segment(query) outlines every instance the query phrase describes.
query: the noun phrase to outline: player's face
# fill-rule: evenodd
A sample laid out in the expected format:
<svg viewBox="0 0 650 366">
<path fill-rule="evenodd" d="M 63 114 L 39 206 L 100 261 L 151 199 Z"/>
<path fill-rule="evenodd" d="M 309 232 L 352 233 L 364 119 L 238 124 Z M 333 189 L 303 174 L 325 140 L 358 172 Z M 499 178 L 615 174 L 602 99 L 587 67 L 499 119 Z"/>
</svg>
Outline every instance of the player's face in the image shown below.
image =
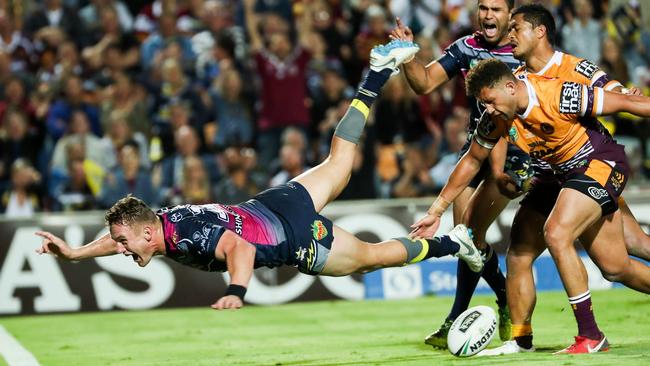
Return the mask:
<svg viewBox="0 0 650 366">
<path fill-rule="evenodd" d="M 525 62 L 530 57 L 531 52 L 535 47 L 539 39 L 536 30 L 531 23 L 524 20 L 524 14 L 516 14 L 510 21 L 508 37 L 513 50 L 513 54 L 517 59 Z"/>
<path fill-rule="evenodd" d="M 490 88 L 483 88 L 477 98 L 485 107 L 488 114 L 495 119 L 500 119 L 507 122 L 511 121 L 514 117 L 516 112 L 516 100 L 513 87 L 507 83 L 501 82 Z"/>
<path fill-rule="evenodd" d="M 478 22 L 485 39 L 490 43 L 494 44 L 498 44 L 507 36 L 509 16 L 509 9 L 505 0 L 479 0 L 478 9 Z"/>
<path fill-rule="evenodd" d="M 126 256 L 131 256 L 134 261 L 141 267 L 146 266 L 150 261 L 153 255 L 150 249 L 151 247 L 150 242 L 152 238 L 150 230 L 141 225 L 134 224 L 133 226 L 113 224 L 110 228 L 111 236 L 120 246 L 118 252 Z"/>
</svg>

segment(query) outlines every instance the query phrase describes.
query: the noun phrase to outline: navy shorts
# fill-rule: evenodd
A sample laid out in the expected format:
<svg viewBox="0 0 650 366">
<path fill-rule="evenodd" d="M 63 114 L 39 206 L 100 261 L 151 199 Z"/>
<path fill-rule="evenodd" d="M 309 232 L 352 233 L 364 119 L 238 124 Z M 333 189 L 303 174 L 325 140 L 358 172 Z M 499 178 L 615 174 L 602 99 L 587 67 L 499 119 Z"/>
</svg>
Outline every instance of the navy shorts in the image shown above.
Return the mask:
<svg viewBox="0 0 650 366">
<path fill-rule="evenodd" d="M 530 156 L 514 145 L 508 144 L 507 148 L 506 165 L 504 168 L 505 173 L 513 177 L 518 175 L 518 171 L 522 170 L 525 165 L 527 170 L 530 163 Z M 481 166 L 479 171 L 471 181 L 468 186 L 468 187 L 476 189 L 484 179 L 486 179 L 491 173 L 490 162 L 486 159 Z M 472 140 L 470 136 L 459 153 L 458 157 L 459 161 L 465 153 L 469 150 Z M 511 165 L 507 163 L 511 161 Z"/>
<path fill-rule="evenodd" d="M 296 266 L 300 272 L 312 275 L 317 275 L 323 270 L 329 254 L 333 240 L 333 225 L 331 221 L 316 212 L 311 197 L 307 191 L 301 184 L 292 181 L 266 190 L 253 197 L 276 214 L 283 224 L 287 235 L 289 246 L 289 255 L 292 259 L 291 263 Z"/>
</svg>

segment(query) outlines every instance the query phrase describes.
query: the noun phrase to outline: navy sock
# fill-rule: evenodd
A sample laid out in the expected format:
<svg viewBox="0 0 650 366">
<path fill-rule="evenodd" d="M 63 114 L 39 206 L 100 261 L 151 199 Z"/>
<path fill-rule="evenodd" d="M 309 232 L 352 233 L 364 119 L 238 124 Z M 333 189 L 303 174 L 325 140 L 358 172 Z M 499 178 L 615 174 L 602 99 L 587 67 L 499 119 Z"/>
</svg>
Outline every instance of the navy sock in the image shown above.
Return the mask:
<svg viewBox="0 0 650 366">
<path fill-rule="evenodd" d="M 495 293 L 497 297 L 497 303 L 499 307 L 503 307 L 507 305 L 505 282 L 505 278 L 499 267 L 498 257 L 495 251 L 488 245 L 487 254 L 487 260 L 484 265 L 481 275 Z"/>
<path fill-rule="evenodd" d="M 480 279 L 481 275 L 480 273 L 473 272 L 465 262 L 460 259 L 457 264 L 457 285 L 454 302 L 451 310 L 447 318 L 453 320 L 457 318 L 461 313 L 467 309 L 472 297 L 474 291 Z"/>
<path fill-rule="evenodd" d="M 426 239 L 429 244 L 429 250 L 425 257 L 425 259 L 433 257 L 437 258 L 455 254 L 460 250 L 460 245 L 452 240 L 447 234 L 442 236 L 433 238 L 434 239 Z"/>
<path fill-rule="evenodd" d="M 394 70 L 388 69 L 384 69 L 379 72 L 371 70 L 370 69 L 360 84 L 355 98 L 361 100 L 366 106 L 370 107 L 378 95 L 380 90 L 391 75 Z"/>
</svg>

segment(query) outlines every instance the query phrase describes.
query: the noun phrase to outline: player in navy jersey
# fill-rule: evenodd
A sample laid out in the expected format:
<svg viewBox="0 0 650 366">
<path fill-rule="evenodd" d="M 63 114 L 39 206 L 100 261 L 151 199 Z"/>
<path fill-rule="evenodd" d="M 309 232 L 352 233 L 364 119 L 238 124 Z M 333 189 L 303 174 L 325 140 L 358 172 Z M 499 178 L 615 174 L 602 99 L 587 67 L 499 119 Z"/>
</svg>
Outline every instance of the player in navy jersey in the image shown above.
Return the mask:
<svg viewBox="0 0 650 366">
<path fill-rule="evenodd" d="M 502 143 L 491 155 L 491 164 L 485 163 L 470 184 L 453 203 L 454 224 L 463 223 L 473 230 L 475 243 L 483 252 L 485 263 L 484 269 L 481 274 L 474 273 L 462 262 L 458 262 L 456 298 L 450 312 L 440 327 L 425 338 L 425 342 L 437 348 L 447 348 L 447 333 L 454 319 L 467 308 L 481 275 L 497 295 L 497 301 L 500 318 L 499 333 L 501 340 L 510 340 L 510 321 L 506 298 L 505 279 L 499 268 L 497 255 L 485 241 L 487 229 L 509 202 L 509 198 L 500 193 L 492 172 L 502 172 L 504 168 L 504 154 L 506 171 L 509 175 L 524 180 L 532 171 L 529 167 L 530 158 L 519 149 Z M 450 45 L 439 59 L 425 65 L 413 60 L 404 63 L 402 69 L 411 87 L 419 94 L 429 93 L 457 75 L 465 76 L 470 69 L 481 60 L 495 58 L 501 60 L 514 70 L 521 65 L 521 61 L 514 58 L 508 38 L 509 13 L 515 4 L 513 0 L 478 0 L 478 23 L 481 30 L 471 35 L 460 38 Z M 459 154 L 459 158 L 467 152 L 479 119 L 484 112 L 484 108 L 474 97 L 468 96 L 471 112 L 468 135 L 465 145 Z M 397 26 L 391 34 L 391 38 L 409 41 L 413 39 L 412 31 L 397 19 Z M 431 237 L 436 233 L 430 232 L 417 232 L 422 236 Z M 440 196 L 438 202 L 446 200 Z"/>
<path fill-rule="evenodd" d="M 183 205 L 154 211 L 137 198 L 129 196 L 120 200 L 108 210 L 105 217 L 111 233 L 79 248 L 70 248 L 64 241 L 48 232 L 37 232 L 44 240 L 37 252 L 54 254 L 62 258 L 75 260 L 117 254 L 131 256 L 136 263 L 144 268 L 155 255 L 164 255 L 178 262 L 207 271 L 229 271 L 231 281 L 225 294 L 211 306 L 216 309 L 240 308 L 254 268 L 290 265 L 307 274 L 336 276 L 413 263 L 432 257 L 439 257 L 452 254 L 467 261 L 474 271 L 480 271 L 483 265 L 479 251 L 475 249 L 466 226 L 458 225 L 449 234 L 438 238 L 413 240 L 405 237 L 388 240 L 377 245 L 361 241 L 319 214 L 326 204 L 335 199 L 346 186 L 351 173 L 354 151 L 363 131 L 370 107 L 385 82 L 396 70 L 392 68 L 417 52 L 418 47 L 411 42 L 396 41 L 371 51 L 371 67 L 348 111 L 336 128 L 328 158 L 318 166 L 307 171 L 286 184 L 266 190 L 246 202 L 236 205 L 209 204 L 205 205 Z"/>
</svg>

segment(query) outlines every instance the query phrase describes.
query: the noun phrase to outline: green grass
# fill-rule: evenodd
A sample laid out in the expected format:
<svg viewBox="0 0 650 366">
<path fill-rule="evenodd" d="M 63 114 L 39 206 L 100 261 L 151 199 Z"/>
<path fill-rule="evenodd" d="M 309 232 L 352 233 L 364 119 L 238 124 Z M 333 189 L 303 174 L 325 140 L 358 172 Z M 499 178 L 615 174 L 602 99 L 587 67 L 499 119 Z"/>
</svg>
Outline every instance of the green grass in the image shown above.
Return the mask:
<svg viewBox="0 0 650 366">
<path fill-rule="evenodd" d="M 551 352 L 568 346 L 576 332 L 575 322 L 564 293 L 540 293 L 534 319 L 535 343 L 540 352 L 490 358 L 457 359 L 447 352 L 435 351 L 422 343 L 424 336 L 438 326 L 449 309 L 452 299 L 448 297 L 427 297 L 414 300 L 349 302 L 345 301 L 304 303 L 265 307 L 248 306 L 238 311 L 218 312 L 205 308 L 19 317 L 0 319 L 0 323 L 18 339 L 44 365 L 350 365 L 497 365 L 515 363 L 555 365 L 610 365 L 614 364 L 637 365 L 647 364 L 650 356 L 650 297 L 628 290 L 613 290 L 593 293 L 596 313 L 600 324 L 612 343 L 610 352 L 592 355 L 554 356 Z M 476 297 L 474 304 L 494 304 L 493 297 Z"/>
</svg>

